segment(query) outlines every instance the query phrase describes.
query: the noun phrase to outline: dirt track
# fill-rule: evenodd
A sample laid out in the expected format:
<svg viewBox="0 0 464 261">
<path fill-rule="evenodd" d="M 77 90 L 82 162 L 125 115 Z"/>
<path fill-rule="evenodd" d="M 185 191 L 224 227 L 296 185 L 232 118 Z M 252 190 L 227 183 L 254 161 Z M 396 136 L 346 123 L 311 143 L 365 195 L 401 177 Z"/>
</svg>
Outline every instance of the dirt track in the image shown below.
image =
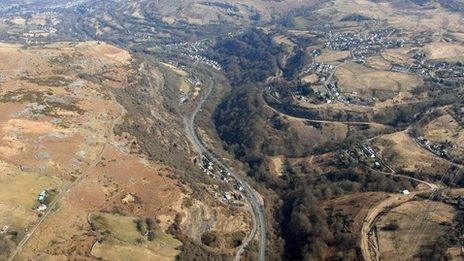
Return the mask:
<svg viewBox="0 0 464 261">
<path fill-rule="evenodd" d="M 429 182 L 399 174 L 376 171 L 381 174 L 410 179 L 428 186 L 428 189 L 424 190 L 414 191 L 407 195 L 393 195 L 378 204 L 369 211 L 364 221 L 361 231 L 361 239 L 360 246 L 362 254 L 364 260 L 368 261 L 373 260 L 379 260 L 380 258 L 378 251 L 375 247 L 371 250 L 370 234 L 373 226 L 378 219 L 381 215 L 383 213 L 395 207 L 411 200 L 418 194 L 427 192 L 431 192 L 439 188 L 438 186 Z"/>
<path fill-rule="evenodd" d="M 45 221 L 52 213 L 65 194 L 83 180 L 87 173 L 91 171 L 102 161 L 102 157 L 105 150 L 111 142 L 116 124 L 121 120 L 124 114 L 124 109 L 120 105 L 120 114 L 112 122 L 111 126 L 108 130 L 106 134 L 107 139 L 101 148 L 96 158 L 92 164 L 87 168 L 85 172 L 81 174 L 78 178 L 63 188 L 61 190 L 54 200 L 49 206 L 47 210 L 37 222 L 29 231 L 25 236 L 19 243 L 8 259 L 8 261 L 13 261 L 22 250 L 27 243 L 30 239 Z M 112 94 L 111 97 L 112 101 L 117 104 L 115 98 Z"/>
</svg>

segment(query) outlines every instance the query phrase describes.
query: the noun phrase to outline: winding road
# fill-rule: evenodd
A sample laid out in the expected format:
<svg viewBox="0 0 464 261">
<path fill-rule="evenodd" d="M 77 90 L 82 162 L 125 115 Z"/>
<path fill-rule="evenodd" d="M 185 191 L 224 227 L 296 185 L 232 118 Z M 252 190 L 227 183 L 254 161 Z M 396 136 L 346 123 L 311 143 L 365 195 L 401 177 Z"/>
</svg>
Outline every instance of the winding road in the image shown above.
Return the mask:
<svg viewBox="0 0 464 261">
<path fill-rule="evenodd" d="M 264 206 L 261 202 L 259 194 L 238 174 L 235 172 L 218 157 L 208 150 L 200 139 L 195 130 L 195 118 L 201 110 L 205 102 L 211 93 L 215 84 L 214 76 L 209 75 L 210 81 L 208 89 L 197 104 L 189 118 L 184 118 L 185 132 L 199 154 L 206 156 L 214 163 L 231 174 L 231 175 L 237 182 L 241 183 L 244 189 L 242 195 L 248 202 L 251 208 L 252 212 L 253 227 L 251 232 L 245 239 L 242 244 L 238 249 L 234 260 L 240 260 L 240 258 L 245 249 L 257 234 L 259 233 L 259 261 L 265 261 L 267 236 L 266 231 Z"/>
<path fill-rule="evenodd" d="M 369 168 L 369 170 L 379 174 L 384 175 L 403 178 L 415 181 L 425 185 L 429 188 L 412 192 L 408 195 L 392 195 L 384 200 L 378 203 L 377 205 L 370 209 L 366 217 L 365 217 L 363 225 L 361 229 L 361 238 L 360 247 L 362 256 L 365 261 L 380 260 L 379 252 L 376 246 L 370 240 L 370 234 L 375 224 L 384 212 L 395 207 L 411 200 L 417 195 L 421 193 L 432 192 L 438 190 L 439 186 L 430 182 L 397 173 L 384 163 L 382 162 L 386 167 L 393 172 L 387 172 L 376 170 Z"/>
</svg>

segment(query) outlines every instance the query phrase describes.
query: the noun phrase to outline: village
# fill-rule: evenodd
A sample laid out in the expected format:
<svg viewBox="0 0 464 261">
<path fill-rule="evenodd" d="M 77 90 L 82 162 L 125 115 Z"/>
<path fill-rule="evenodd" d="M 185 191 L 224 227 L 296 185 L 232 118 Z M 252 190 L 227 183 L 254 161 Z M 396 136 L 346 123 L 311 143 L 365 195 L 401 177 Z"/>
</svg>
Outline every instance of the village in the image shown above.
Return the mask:
<svg viewBox="0 0 464 261">
<path fill-rule="evenodd" d="M 360 95 L 356 92 L 346 92 L 342 83 L 337 80 L 336 73 L 338 68 L 351 62 L 370 68 L 370 65 L 366 63 L 366 59 L 377 55 L 386 50 L 393 50 L 401 48 L 412 48 L 408 55 L 412 62 L 408 65 L 400 63 L 393 63 L 387 71 L 394 73 L 401 73 L 415 75 L 425 80 L 439 84 L 445 87 L 457 84 L 463 80 L 464 76 L 464 64 L 460 62 L 453 63 L 444 61 L 439 61 L 429 60 L 422 50 L 425 39 L 419 38 L 411 40 L 403 38 L 394 37 L 393 35 L 400 33 L 397 29 L 388 28 L 366 32 L 368 33 L 351 33 L 327 31 L 314 31 L 313 34 L 324 39 L 322 49 L 313 49 L 310 53 L 312 57 L 312 62 L 307 65 L 301 72 L 302 78 L 308 75 L 316 75 L 316 80 L 310 85 L 321 85 L 325 87 L 325 91 L 315 91 L 313 95 L 325 103 L 330 103 L 337 102 L 346 105 L 350 105 L 373 106 L 377 101 L 377 97 L 365 97 Z M 335 62 L 330 63 L 318 61 L 318 57 L 327 52 L 333 51 L 349 51 L 349 56 L 339 59 Z M 307 96 L 301 94 L 297 89 L 293 89 L 293 94 L 294 98 L 304 102 L 308 100 Z M 268 87 L 268 91 L 275 97 L 279 97 L 278 90 Z"/>
<path fill-rule="evenodd" d="M 219 166 L 217 166 L 205 156 L 204 156 L 199 164 L 204 173 L 210 177 L 221 182 L 221 183 L 226 184 L 232 185 L 235 191 L 229 191 L 215 192 L 214 194 L 217 198 L 223 202 L 227 203 L 228 202 L 235 203 L 235 201 L 239 201 L 243 200 L 243 196 L 244 188 L 242 184 L 231 176 L 231 173 L 223 169 Z"/>
</svg>

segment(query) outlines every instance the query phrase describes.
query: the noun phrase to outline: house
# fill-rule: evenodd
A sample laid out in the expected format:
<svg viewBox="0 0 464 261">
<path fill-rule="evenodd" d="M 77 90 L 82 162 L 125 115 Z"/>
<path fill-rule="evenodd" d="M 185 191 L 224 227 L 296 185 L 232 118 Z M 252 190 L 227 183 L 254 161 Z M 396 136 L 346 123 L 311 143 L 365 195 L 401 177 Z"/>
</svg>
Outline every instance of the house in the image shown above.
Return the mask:
<svg viewBox="0 0 464 261">
<path fill-rule="evenodd" d="M 39 195 L 38 197 L 38 201 L 42 204 L 44 204 L 48 196 L 48 194 L 47 190 L 43 190 Z"/>
<path fill-rule="evenodd" d="M 464 197 L 461 197 L 461 195 L 458 199 L 458 203 L 457 201 L 458 205 L 459 210 L 460 209 L 464 209 Z"/>
<path fill-rule="evenodd" d="M 401 193 L 404 195 L 409 195 L 410 194 L 409 190 L 403 190 Z"/>
<path fill-rule="evenodd" d="M 231 200 L 232 198 L 232 197 L 229 192 L 225 192 L 224 194 L 224 198 L 227 200 Z"/>
<path fill-rule="evenodd" d="M 42 212 L 43 212 L 47 209 L 47 205 L 43 204 L 42 204 L 37 207 L 37 211 Z"/>
<path fill-rule="evenodd" d="M 242 192 L 243 190 L 244 192 L 244 187 L 239 183 L 238 182 L 235 186 L 236 189 Z"/>
<path fill-rule="evenodd" d="M 1 228 L 0 230 L 0 234 L 4 234 L 8 231 L 9 227 L 10 226 L 7 225 L 3 226 L 2 230 Z"/>
<path fill-rule="evenodd" d="M 132 194 L 128 193 L 121 201 L 125 204 L 127 204 L 132 203 L 136 201 L 136 199 Z"/>
</svg>

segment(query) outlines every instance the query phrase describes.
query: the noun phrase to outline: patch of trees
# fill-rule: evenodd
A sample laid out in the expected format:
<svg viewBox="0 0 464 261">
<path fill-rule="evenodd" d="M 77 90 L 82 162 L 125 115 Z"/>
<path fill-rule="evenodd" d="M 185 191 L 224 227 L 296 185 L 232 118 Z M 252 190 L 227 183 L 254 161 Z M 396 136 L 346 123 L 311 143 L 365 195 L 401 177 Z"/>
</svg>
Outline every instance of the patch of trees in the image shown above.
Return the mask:
<svg viewBox="0 0 464 261">
<path fill-rule="evenodd" d="M 23 231 L 15 230 L 11 230 L 4 234 L 0 234 L 0 260 L 7 260 L 11 252 L 17 245 L 24 236 L 24 232 Z"/>
<path fill-rule="evenodd" d="M 14 247 L 15 245 L 6 235 L 2 234 L 0 234 L 0 260 L 7 259 L 9 254 Z"/>
<path fill-rule="evenodd" d="M 263 81 L 268 77 L 275 74 L 279 68 L 278 60 L 277 58 L 283 50 L 281 46 L 274 43 L 271 36 L 258 29 L 253 29 L 236 38 L 227 38 L 219 39 L 214 48 L 209 51 L 207 55 L 212 59 L 218 61 L 223 67 L 232 85 L 240 85 L 251 82 L 259 82 Z"/>
<path fill-rule="evenodd" d="M 304 139 L 301 133 L 296 129 L 291 127 L 285 119 L 280 115 L 267 108 L 266 104 L 261 91 L 262 86 L 258 83 L 237 87 L 216 109 L 214 116 L 214 122 L 220 137 L 227 144 L 227 150 L 234 154 L 241 160 L 250 163 L 258 163 L 262 161 L 263 156 L 271 156 L 282 155 L 290 157 L 300 157 L 306 155 L 314 149 L 314 141 Z"/>
<path fill-rule="evenodd" d="M 349 193 L 373 191 L 397 191 L 404 186 L 413 186 L 406 181 L 396 181 L 386 176 L 363 172 L 355 169 L 340 170 L 324 175 L 307 168 L 296 168 L 292 166 L 287 166 L 288 186 L 282 193 L 283 197 L 283 205 L 281 209 L 281 225 L 286 244 L 285 251 L 285 260 L 292 260 L 353 259 L 357 259 L 357 233 L 349 229 L 352 222 L 349 218 L 340 216 L 335 212 L 328 212 L 322 207 L 321 201 Z"/>
<path fill-rule="evenodd" d="M 451 256 L 447 251 L 450 246 L 455 245 L 459 242 L 459 237 L 456 236 L 450 228 L 447 233 L 438 237 L 431 245 L 425 245 L 421 247 L 419 254 L 421 260 L 452 260 Z"/>
<path fill-rule="evenodd" d="M 268 104 L 280 111 L 288 115 L 316 120 L 352 121 L 376 122 L 395 127 L 402 127 L 407 126 L 420 119 L 430 108 L 443 106 L 452 104 L 459 100 L 459 96 L 446 93 L 431 100 L 421 101 L 414 103 L 397 105 L 386 108 L 376 113 L 372 112 L 363 112 L 340 110 L 331 110 L 327 109 L 321 110 L 306 108 L 291 104 L 291 97 L 284 92 L 279 92 L 282 96 L 283 103 L 279 103 L 265 94 L 265 98 Z"/>
<path fill-rule="evenodd" d="M 280 20 L 279 24 L 285 28 L 296 28 L 298 25 L 295 18 L 302 17 L 306 19 L 311 19 L 316 16 L 314 11 L 320 6 L 320 4 L 325 4 L 325 1 L 313 1 L 311 5 L 306 5 L 299 8 L 295 9 L 290 12 Z"/>
<path fill-rule="evenodd" d="M 464 3 L 460 1 L 452 0 L 438 0 L 438 3 L 443 7 L 453 12 L 464 12 Z"/>
<path fill-rule="evenodd" d="M 285 68 L 283 69 L 283 73 L 284 77 L 288 80 L 292 80 L 296 78 L 302 70 L 306 64 L 310 61 L 310 57 L 307 52 L 303 49 L 299 49 L 287 60 Z"/>
<path fill-rule="evenodd" d="M 342 121 L 363 121 L 367 122 L 372 121 L 373 113 L 360 112 L 332 109 L 318 109 L 306 108 L 296 105 L 290 103 L 290 98 L 292 97 L 286 95 L 284 91 L 279 93 L 283 96 L 281 100 L 285 103 L 279 103 L 267 95 L 265 95 L 266 102 L 276 109 L 288 115 L 295 117 L 305 118 L 315 120 Z M 284 98 L 288 97 L 288 99 Z"/>
<path fill-rule="evenodd" d="M 182 218 L 180 214 L 178 214 L 175 219 L 174 222 L 168 230 L 168 233 L 175 235 L 183 244 L 181 253 L 177 256 L 176 260 L 216 260 L 220 261 L 225 260 L 230 260 L 231 258 L 230 254 L 223 254 L 212 251 L 202 244 L 202 242 L 198 242 L 182 232 L 180 225 Z"/>
<path fill-rule="evenodd" d="M 389 231 L 395 231 L 399 229 L 399 225 L 395 222 L 392 222 L 388 224 L 381 228 L 384 230 Z"/>
<path fill-rule="evenodd" d="M 344 16 L 341 20 L 342 21 L 354 21 L 358 22 L 361 21 L 372 20 L 372 18 L 356 13 L 355 13 Z"/>
<path fill-rule="evenodd" d="M 137 230 L 144 236 L 147 236 L 147 238 L 149 241 L 153 241 L 155 239 L 156 235 L 155 230 L 157 226 L 157 225 L 154 220 L 150 218 L 146 218 L 145 220 L 141 219 L 137 219 L 135 222 Z"/>
<path fill-rule="evenodd" d="M 243 232 L 243 231 L 233 233 L 225 235 L 218 235 L 217 232 L 211 231 L 204 233 L 201 238 L 202 243 L 210 247 L 217 248 L 225 247 L 230 248 L 234 248 L 239 247 L 242 243 L 243 238 L 246 236 Z"/>
</svg>

